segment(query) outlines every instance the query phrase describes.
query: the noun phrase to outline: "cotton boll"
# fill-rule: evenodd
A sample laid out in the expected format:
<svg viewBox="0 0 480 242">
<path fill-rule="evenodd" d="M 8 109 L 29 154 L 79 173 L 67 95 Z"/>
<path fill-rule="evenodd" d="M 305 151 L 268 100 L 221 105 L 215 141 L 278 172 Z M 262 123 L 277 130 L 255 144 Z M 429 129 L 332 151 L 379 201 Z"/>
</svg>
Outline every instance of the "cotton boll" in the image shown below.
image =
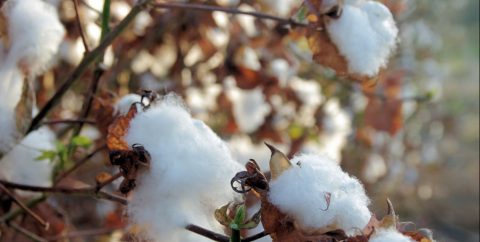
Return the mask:
<svg viewBox="0 0 480 242">
<path fill-rule="evenodd" d="M 360 182 L 356 179 L 343 172 L 340 167 L 336 162 L 324 156 L 312 154 L 304 154 L 295 156 L 292 160 L 293 166 L 276 179 L 270 183 L 269 201 L 293 219 L 298 227 L 308 232 L 319 231 L 325 232 L 336 229 L 343 229 L 348 235 L 352 235 L 359 229 L 363 229 L 368 223 L 371 217 L 371 214 L 368 208 L 369 200 L 365 193 L 364 189 Z M 325 195 L 330 194 L 330 204 L 328 207 Z"/>
<path fill-rule="evenodd" d="M 397 230 L 393 229 L 379 229 L 372 235 L 369 241 L 372 242 L 386 242 L 384 241 L 393 242 L 414 242 L 414 240 L 398 232 Z"/>
<path fill-rule="evenodd" d="M 266 116 L 270 113 L 271 109 L 270 105 L 266 101 L 261 89 L 258 87 L 251 90 L 242 90 L 238 88 L 233 88 L 227 91 L 227 95 L 233 103 L 233 113 L 236 121 L 239 127 L 242 132 L 250 133 L 258 129 L 264 122 Z"/>
<path fill-rule="evenodd" d="M 178 98 L 172 95 L 167 95 L 161 102 L 154 105 L 144 112 L 139 112 L 131 122 L 126 139 L 129 145 L 138 144 L 142 145 L 151 155 L 150 169 L 139 175 L 133 195 L 128 207 L 128 213 L 131 223 L 145 226 L 146 230 L 144 236 L 153 241 L 209 241 L 202 237 L 185 230 L 185 226 L 191 223 L 220 232 L 219 224 L 214 218 L 214 210 L 219 207 L 235 199 L 235 195 L 229 185 L 230 180 L 238 171 L 243 170 L 241 165 L 234 161 L 225 143 L 207 126 L 201 121 L 192 118 Z"/>
<path fill-rule="evenodd" d="M 43 150 L 55 150 L 55 134 L 49 129 L 44 127 L 34 131 L 29 134 L 0 160 L 0 177 L 11 182 L 19 183 L 27 185 L 46 186 L 50 186 L 53 164 L 50 160 L 36 160 L 36 158 L 40 156 Z M 21 195 L 29 196 L 33 193 L 21 193 Z"/>
<path fill-rule="evenodd" d="M 65 30 L 63 26 L 60 22 L 55 8 L 51 5 L 42 1 L 38 0 L 25 1 L 21 0 L 14 0 L 6 2 L 6 13 L 8 20 L 8 28 L 10 41 L 12 45 L 9 50 L 7 58 L 8 62 L 19 64 L 23 71 L 27 71 L 31 75 L 35 76 L 46 70 L 50 64 L 53 56 L 58 52 L 59 46 L 65 34 Z"/>
<path fill-rule="evenodd" d="M 337 47 L 339 51 L 347 60 L 349 71 L 356 74 L 371 76 L 375 76 L 381 68 L 387 64 L 388 59 L 396 45 L 398 30 L 394 23 L 393 16 L 385 6 L 380 3 L 372 1 L 367 1 L 363 2 L 356 2 L 353 4 L 348 4 L 344 5 L 343 12 L 340 18 L 336 19 L 330 19 L 326 27 L 330 37 Z"/>
</svg>

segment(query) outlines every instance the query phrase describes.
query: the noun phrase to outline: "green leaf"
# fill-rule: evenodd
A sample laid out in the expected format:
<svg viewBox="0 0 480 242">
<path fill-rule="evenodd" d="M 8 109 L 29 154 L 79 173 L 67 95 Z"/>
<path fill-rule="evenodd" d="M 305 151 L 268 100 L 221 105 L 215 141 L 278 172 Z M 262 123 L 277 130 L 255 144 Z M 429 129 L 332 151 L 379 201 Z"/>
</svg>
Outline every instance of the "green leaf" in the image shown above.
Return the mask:
<svg viewBox="0 0 480 242">
<path fill-rule="evenodd" d="M 233 221 L 230 225 L 230 226 L 232 229 L 236 229 L 238 230 L 245 219 L 246 215 L 246 211 L 245 206 L 246 205 L 242 204 L 241 205 L 237 207 L 235 216 Z"/>
<path fill-rule="evenodd" d="M 254 228 L 260 223 L 261 217 L 261 210 L 260 210 L 254 214 L 250 219 L 240 226 L 241 229 L 250 229 Z"/>
<path fill-rule="evenodd" d="M 298 11 L 295 16 L 299 22 L 303 22 L 306 19 L 308 11 L 307 12 L 307 7 L 303 5 Z"/>
<path fill-rule="evenodd" d="M 92 141 L 91 139 L 85 136 L 77 136 L 72 139 L 72 144 L 75 146 L 84 147 L 82 148 L 87 148 L 91 146 L 93 142 Z"/>
<path fill-rule="evenodd" d="M 39 161 L 44 160 L 48 160 L 52 161 L 56 158 L 57 154 L 57 152 L 52 150 L 42 150 L 42 154 L 35 158 L 35 160 Z"/>
</svg>

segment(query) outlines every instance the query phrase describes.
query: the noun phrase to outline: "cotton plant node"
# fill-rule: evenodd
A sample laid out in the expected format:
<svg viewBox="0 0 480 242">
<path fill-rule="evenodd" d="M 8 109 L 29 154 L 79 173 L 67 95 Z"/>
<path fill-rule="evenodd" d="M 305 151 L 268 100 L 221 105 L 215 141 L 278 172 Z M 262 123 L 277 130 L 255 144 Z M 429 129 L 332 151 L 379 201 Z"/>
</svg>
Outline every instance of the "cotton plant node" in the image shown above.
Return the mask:
<svg viewBox="0 0 480 242">
<path fill-rule="evenodd" d="M 258 165 L 255 160 L 251 159 L 246 165 L 246 171 L 242 171 L 237 173 L 231 180 L 230 184 L 232 188 L 235 192 L 242 193 L 246 193 L 253 189 L 258 193 L 262 193 L 263 192 L 268 191 L 268 183 L 267 179 L 264 174 L 260 171 L 260 167 Z M 240 186 L 240 189 L 235 185 L 237 182 Z"/>
<path fill-rule="evenodd" d="M 355 2 L 339 0 L 305 0 L 302 6 L 307 11 L 306 19 L 312 27 L 307 29 L 306 37 L 310 48 L 313 54 L 313 60 L 318 63 L 334 70 L 338 76 L 360 82 L 362 85 L 370 86 L 376 83 L 378 73 L 385 67 L 388 59 L 396 46 L 398 29 L 396 27 L 392 15 L 386 7 L 380 3 L 375 1 L 359 1 Z"/>
</svg>

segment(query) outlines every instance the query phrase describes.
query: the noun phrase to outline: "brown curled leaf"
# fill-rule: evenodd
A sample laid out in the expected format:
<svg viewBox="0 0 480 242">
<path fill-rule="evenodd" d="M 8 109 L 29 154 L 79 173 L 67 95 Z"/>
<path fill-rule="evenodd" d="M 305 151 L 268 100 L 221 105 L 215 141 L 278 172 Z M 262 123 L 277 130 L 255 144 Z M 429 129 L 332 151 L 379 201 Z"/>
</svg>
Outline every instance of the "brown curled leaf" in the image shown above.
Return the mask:
<svg viewBox="0 0 480 242">
<path fill-rule="evenodd" d="M 138 111 L 135 103 L 131 105 L 131 106 L 128 112 L 125 116 L 121 116 L 116 119 L 108 128 L 107 141 L 107 145 L 110 151 L 117 150 L 128 150 L 129 148 L 128 143 L 124 139 L 128 131 L 130 125 L 130 121 L 134 118 Z"/>
</svg>

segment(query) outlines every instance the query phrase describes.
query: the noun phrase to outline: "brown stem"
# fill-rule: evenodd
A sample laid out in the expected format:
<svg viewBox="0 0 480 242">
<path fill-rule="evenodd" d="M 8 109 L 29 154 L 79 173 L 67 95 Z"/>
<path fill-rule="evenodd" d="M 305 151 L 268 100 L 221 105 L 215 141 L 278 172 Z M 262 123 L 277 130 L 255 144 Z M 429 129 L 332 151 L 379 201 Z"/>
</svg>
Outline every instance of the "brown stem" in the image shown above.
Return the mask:
<svg viewBox="0 0 480 242">
<path fill-rule="evenodd" d="M 33 119 L 29 128 L 27 132 L 28 133 L 34 130 L 51 110 L 55 106 L 57 105 L 63 96 L 78 79 L 79 77 L 83 75 L 90 66 L 92 64 L 102 55 L 105 50 L 127 27 L 135 18 L 147 5 L 147 4 L 153 0 L 143 0 L 134 6 L 125 18 L 108 34 L 105 37 L 99 45 L 93 50 L 85 55 L 80 63 L 76 68 L 66 79 L 54 95 L 45 105 L 40 111 Z"/>
<path fill-rule="evenodd" d="M 34 233 L 27 230 L 16 224 L 16 223 L 11 222 L 7 224 L 16 231 L 22 234 L 28 238 L 33 241 L 40 242 L 46 242 L 47 240 L 35 234 Z"/>
<path fill-rule="evenodd" d="M 47 125 L 64 124 L 80 123 L 95 124 L 97 123 L 94 120 L 84 119 L 62 119 L 58 120 L 51 120 L 42 122 L 41 125 Z"/>
<path fill-rule="evenodd" d="M 263 13 L 256 12 L 250 11 L 245 11 L 239 10 L 235 8 L 230 8 L 200 4 L 186 3 L 177 3 L 169 2 L 167 3 L 157 3 L 151 4 L 157 8 L 166 8 L 170 9 L 174 8 L 195 10 L 206 11 L 217 11 L 229 13 L 233 14 L 248 15 L 258 18 L 262 19 L 266 19 L 275 21 L 285 25 L 290 25 L 294 27 L 308 27 L 309 25 L 305 23 L 298 22 L 292 19 L 287 19 L 267 14 Z"/>
<path fill-rule="evenodd" d="M 117 179 L 121 177 L 122 177 L 122 172 L 119 172 L 117 173 L 105 181 L 101 183 L 98 183 L 96 186 L 96 190 L 98 191 L 100 190 L 105 186 L 111 183 Z"/>
<path fill-rule="evenodd" d="M 97 191 L 95 187 L 75 188 L 59 186 L 53 187 L 49 187 L 33 186 L 15 183 L 9 182 L 4 180 L 0 180 L 0 184 L 2 184 L 6 187 L 22 190 L 37 192 L 52 193 L 58 193 L 75 195 L 84 196 L 90 196 L 95 198 L 113 201 L 119 203 L 126 206 L 128 202 L 125 198 L 117 196 L 101 191 Z"/>
<path fill-rule="evenodd" d="M 213 232 L 209 230 L 203 228 L 199 226 L 191 224 L 190 224 L 185 227 L 185 228 L 190 231 L 203 236 L 210 239 L 214 241 L 223 242 L 229 242 L 229 238 L 227 236 Z"/>
<path fill-rule="evenodd" d="M 24 213 L 26 211 L 21 207 L 15 210 L 12 210 L 0 217 L 0 223 L 9 222 L 9 221 L 14 219 L 18 216 Z M 46 196 L 43 195 L 41 196 L 28 201 L 25 205 L 30 208 L 33 207 L 42 202 L 45 201 L 46 197 Z"/>
<path fill-rule="evenodd" d="M 45 230 L 48 230 L 49 226 L 49 223 L 47 222 L 42 218 L 30 209 L 18 199 L 17 199 L 15 195 L 2 184 L 0 184 L 0 189 L 5 193 L 21 208 L 35 220 L 43 226 Z"/>
<path fill-rule="evenodd" d="M 89 90 L 87 93 L 87 98 L 84 103 L 83 106 L 80 117 L 78 118 L 82 119 L 86 119 L 88 116 L 89 112 L 90 112 L 94 97 L 96 94 L 98 87 L 99 81 L 104 72 L 104 68 L 99 64 L 96 68 L 94 72 L 93 77 L 90 84 Z M 72 138 L 78 136 L 82 128 L 84 123 L 79 123 L 76 127 L 73 132 Z"/>
<path fill-rule="evenodd" d="M 90 52 L 85 35 L 81 21 L 79 13 L 79 7 L 78 0 L 73 0 L 75 12 L 76 14 L 77 27 L 78 26 L 81 38 L 85 49 L 85 53 L 86 53 Z"/>
<path fill-rule="evenodd" d="M 58 184 L 62 179 L 69 175 L 77 169 L 84 164 L 89 160 L 97 153 L 102 150 L 107 148 L 107 146 L 105 144 L 98 147 L 98 148 L 93 151 L 77 162 L 76 161 L 75 165 L 68 170 L 59 175 L 56 179 L 54 183 L 54 184 Z"/>
</svg>

